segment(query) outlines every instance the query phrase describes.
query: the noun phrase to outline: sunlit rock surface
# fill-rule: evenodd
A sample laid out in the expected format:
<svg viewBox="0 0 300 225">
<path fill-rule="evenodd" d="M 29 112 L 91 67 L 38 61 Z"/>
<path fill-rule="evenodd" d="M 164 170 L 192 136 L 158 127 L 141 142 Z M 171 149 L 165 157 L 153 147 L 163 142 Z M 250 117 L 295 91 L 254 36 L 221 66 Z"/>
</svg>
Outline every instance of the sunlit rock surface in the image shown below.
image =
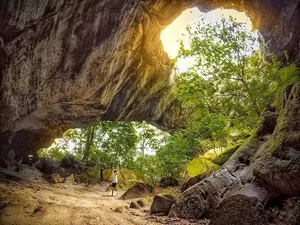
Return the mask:
<svg viewBox="0 0 300 225">
<path fill-rule="evenodd" d="M 121 3 L 115 0 L 94 1 L 90 0 L 57 0 L 53 1 L 19 0 L 1 0 L 0 15 L 0 74 L 1 78 L 0 99 L 1 108 L 0 121 L 0 129 L 2 148 L 1 152 L 8 151 L 7 142 L 15 150 L 18 158 L 27 152 L 35 152 L 39 147 L 48 145 L 66 129 L 83 126 L 97 120 L 147 120 L 165 127 L 172 128 L 179 126 L 180 111 L 174 107 L 173 98 L 169 93 L 174 80 L 171 63 L 163 49 L 159 38 L 160 32 L 188 7 L 198 6 L 200 10 L 206 11 L 219 7 L 233 8 L 245 11 L 263 35 L 270 50 L 281 56 L 284 49 L 288 51 L 291 59 L 299 60 L 298 48 L 299 38 L 299 1 L 287 2 L 266 0 L 249 2 L 237 1 L 179 1 L 142 1 L 128 0 Z"/>
<path fill-rule="evenodd" d="M 171 62 L 163 50 L 159 37 L 161 30 L 181 12 L 181 5 L 158 3 L 146 4 L 140 1 L 127 1 L 122 4 L 118 1 L 37 1 L 33 0 L 23 1 L 1 1 L 0 18 L 0 41 L 1 93 L 0 98 L 1 110 L 0 119 L 2 142 L 9 140 L 11 147 L 16 151 L 17 157 L 21 157 L 22 153 L 33 152 L 40 147 L 51 143 L 51 139 L 57 137 L 67 128 L 80 127 L 97 120 L 138 120 L 147 119 L 151 121 L 159 121 L 163 126 L 166 122 L 171 125 L 173 114 L 164 116 L 165 110 L 173 105 L 172 100 L 168 93 L 173 83 Z M 164 18 L 160 19 L 152 10 L 163 12 Z"/>
</svg>

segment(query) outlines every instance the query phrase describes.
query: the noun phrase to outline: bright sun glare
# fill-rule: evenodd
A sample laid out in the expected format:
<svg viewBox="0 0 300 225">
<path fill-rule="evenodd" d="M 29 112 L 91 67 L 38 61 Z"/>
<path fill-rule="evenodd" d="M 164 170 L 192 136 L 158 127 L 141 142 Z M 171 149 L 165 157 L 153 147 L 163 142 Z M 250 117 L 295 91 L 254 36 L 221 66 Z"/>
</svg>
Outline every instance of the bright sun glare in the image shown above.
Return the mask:
<svg viewBox="0 0 300 225">
<path fill-rule="evenodd" d="M 244 12 L 239 12 L 235 10 L 231 10 L 219 9 L 211 11 L 207 13 L 200 12 L 199 8 L 193 8 L 186 10 L 171 24 L 167 28 L 163 30 L 160 37 L 162 41 L 165 50 L 171 59 L 177 56 L 179 48 L 179 40 L 182 40 L 185 46 L 189 46 L 189 38 L 188 33 L 186 30 L 187 25 L 191 26 L 193 30 L 195 28 L 197 23 L 200 19 L 202 17 L 209 21 L 214 22 L 218 19 L 223 16 L 227 19 L 230 15 L 238 21 L 238 22 L 242 22 L 246 24 L 246 28 L 250 30 L 252 29 L 252 24 L 250 20 Z M 194 61 L 191 57 L 188 59 L 178 59 L 177 66 L 180 72 L 186 71 L 188 67 L 192 65 Z M 258 50 L 258 43 L 257 48 Z"/>
</svg>

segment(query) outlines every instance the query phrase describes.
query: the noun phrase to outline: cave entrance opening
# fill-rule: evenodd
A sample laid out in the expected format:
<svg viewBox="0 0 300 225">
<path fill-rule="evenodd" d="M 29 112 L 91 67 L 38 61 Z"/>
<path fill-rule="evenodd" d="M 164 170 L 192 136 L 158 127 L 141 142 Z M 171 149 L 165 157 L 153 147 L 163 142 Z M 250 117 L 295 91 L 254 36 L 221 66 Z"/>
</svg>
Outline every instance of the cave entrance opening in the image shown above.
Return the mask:
<svg viewBox="0 0 300 225">
<path fill-rule="evenodd" d="M 203 147 L 192 142 L 193 148 L 197 150 L 186 157 L 186 153 L 175 146 L 171 146 L 179 139 L 182 143 L 182 148 L 186 147 L 187 149 L 191 146 L 183 146 L 187 143 L 177 137 L 169 141 L 169 152 L 172 154 L 171 150 L 178 150 L 176 158 L 168 166 L 167 161 L 163 161 L 163 157 L 167 158 L 167 152 L 163 149 L 159 159 L 154 157 L 156 151 L 163 148 L 166 141 L 165 139 L 168 134 L 153 127 L 144 122 L 143 123 L 131 122 L 107 122 L 103 121 L 83 129 L 72 129 L 65 132 L 63 139 L 57 139 L 51 147 L 39 151 L 41 157 L 55 158 L 58 162 L 63 159 L 66 154 L 71 154 L 76 155 L 77 159 L 93 166 L 101 167 L 101 171 L 114 168 L 125 168 L 135 170 L 141 175 L 146 175 L 147 182 L 152 183 L 158 182 L 161 178 L 169 176 L 180 177 L 180 175 L 171 173 L 180 173 L 190 159 L 198 154 L 196 151 Z M 236 18 L 240 22 L 244 22 L 249 30 L 253 27 L 250 20 L 245 14 L 234 10 L 215 10 L 208 13 L 201 13 L 196 7 L 185 11 L 170 25 L 162 32 L 161 37 L 165 50 L 171 58 L 176 57 L 179 47 L 178 39 L 182 39 L 185 44 L 189 44 L 189 37 L 186 31 L 186 26 L 196 27 L 196 22 L 204 16 L 211 21 L 214 21 L 223 15 L 228 17 L 230 15 Z M 179 72 L 187 71 L 188 67 L 194 63 L 194 58 L 187 58 L 177 61 L 177 67 Z M 207 145 L 206 150 L 213 149 L 215 155 L 220 154 L 223 150 L 215 146 Z M 71 165 L 74 160 L 70 158 L 66 163 Z M 156 169 L 163 164 L 170 167 Z M 225 122 L 220 118 L 216 118 L 221 123 Z M 157 163 L 161 165 L 155 165 Z M 101 177 L 105 175 L 101 174 Z"/>
<path fill-rule="evenodd" d="M 167 164 L 165 156 L 167 139 L 170 134 L 157 128 L 144 121 L 143 122 L 121 121 L 101 121 L 88 126 L 84 128 L 69 129 L 64 133 L 62 138 L 57 138 L 51 146 L 47 148 L 43 148 L 38 151 L 37 157 L 41 160 L 49 159 L 53 163 L 62 168 L 88 168 L 94 172 L 89 173 L 88 171 L 76 171 L 76 173 L 82 173 L 87 176 L 90 175 L 95 178 L 94 181 L 109 181 L 112 177 L 111 171 L 114 169 L 120 169 L 121 175 L 121 179 L 124 178 L 133 181 L 141 180 L 147 183 L 154 184 L 158 184 L 161 179 L 166 176 L 172 176 L 175 170 L 161 166 Z M 76 182 L 83 182 L 77 177 Z"/>
<path fill-rule="evenodd" d="M 220 152 L 232 152 L 251 135 L 253 134 L 262 112 L 266 106 L 274 100 L 273 92 L 268 90 L 272 79 L 269 75 L 273 69 L 279 69 L 275 64 L 269 63 L 269 70 L 260 49 L 258 34 L 254 29 L 250 19 L 243 13 L 232 10 L 216 10 L 205 13 L 201 13 L 196 7 L 185 11 L 161 33 L 161 38 L 164 48 L 169 56 L 174 59 L 176 74 L 174 89 L 179 99 L 190 111 L 186 130 L 191 139 L 201 139 L 200 153 L 204 155 L 209 149 L 218 156 Z M 206 158 L 197 159 L 195 165 Z"/>
<path fill-rule="evenodd" d="M 160 37 L 165 51 L 171 59 L 175 59 L 178 55 L 179 50 L 180 46 L 180 41 L 181 39 L 184 45 L 189 46 L 189 34 L 187 30 L 187 26 L 190 26 L 193 31 L 196 27 L 198 22 L 200 24 L 203 17 L 206 21 L 201 25 L 208 26 L 212 23 L 223 17 L 227 19 L 231 16 L 238 22 L 245 24 L 246 29 L 250 31 L 253 29 L 253 25 L 249 17 L 244 12 L 240 12 L 232 9 L 217 9 L 207 12 L 202 12 L 196 7 L 185 10 L 182 12 L 180 16 L 178 17 L 169 25 L 162 31 Z M 176 63 L 176 67 L 179 72 L 184 72 L 196 61 L 192 58 L 178 58 Z M 259 44 L 257 41 L 255 44 L 255 49 L 259 49 Z M 257 37 L 257 33 L 255 33 L 255 37 Z"/>
</svg>

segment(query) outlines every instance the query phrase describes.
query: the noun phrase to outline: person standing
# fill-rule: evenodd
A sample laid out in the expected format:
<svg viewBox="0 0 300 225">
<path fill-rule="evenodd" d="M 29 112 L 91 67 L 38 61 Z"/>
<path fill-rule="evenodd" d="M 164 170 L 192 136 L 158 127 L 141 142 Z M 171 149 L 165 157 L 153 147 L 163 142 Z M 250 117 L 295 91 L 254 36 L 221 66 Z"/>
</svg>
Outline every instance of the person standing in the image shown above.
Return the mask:
<svg viewBox="0 0 300 225">
<path fill-rule="evenodd" d="M 117 182 L 118 180 L 117 175 L 118 171 L 116 170 L 114 170 L 113 178 L 112 183 L 112 197 L 114 193 L 114 191 L 116 191 Z"/>
</svg>

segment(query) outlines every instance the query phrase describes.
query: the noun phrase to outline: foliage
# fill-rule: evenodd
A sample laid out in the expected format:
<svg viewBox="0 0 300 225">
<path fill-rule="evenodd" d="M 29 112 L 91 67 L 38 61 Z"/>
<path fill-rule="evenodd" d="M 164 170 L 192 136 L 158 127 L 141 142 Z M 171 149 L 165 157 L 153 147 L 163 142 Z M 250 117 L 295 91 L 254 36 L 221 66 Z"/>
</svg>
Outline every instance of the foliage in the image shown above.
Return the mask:
<svg viewBox="0 0 300 225">
<path fill-rule="evenodd" d="M 206 159 L 202 156 L 199 156 L 191 161 L 187 167 L 187 171 L 189 176 L 195 176 L 203 173 L 204 172 L 211 170 L 215 171 L 221 168 L 220 167 L 220 166 L 215 164 L 210 161 Z"/>
<path fill-rule="evenodd" d="M 138 136 L 132 123 L 126 122 L 101 122 L 82 129 L 67 130 L 62 139 L 56 142 L 48 151 L 42 150 L 40 156 L 48 156 L 60 160 L 66 152 L 72 152 L 78 160 L 81 160 L 91 165 L 99 165 L 103 168 L 115 168 L 128 167 L 134 160 L 136 153 L 136 144 L 138 140 Z M 58 150 L 55 152 L 54 149 Z"/>
<path fill-rule="evenodd" d="M 231 146 L 224 150 L 225 151 L 218 155 L 216 155 L 212 160 L 211 158 L 211 162 L 213 162 L 213 163 L 221 166 L 228 161 L 229 158 L 237 151 L 240 146 L 241 145 L 234 145 L 236 146 Z"/>
<path fill-rule="evenodd" d="M 59 143 L 56 144 L 58 145 L 48 148 L 50 149 L 44 149 L 46 148 L 40 149 L 37 153 L 39 158 L 49 158 L 53 159 L 57 161 L 61 161 L 67 152 L 63 150 L 63 149 L 59 147 Z"/>
<path fill-rule="evenodd" d="M 137 157 L 135 161 L 136 166 L 132 168 L 138 174 L 139 178 L 152 185 L 159 183 L 159 182 L 162 177 L 162 167 L 163 163 L 160 158 L 155 155 L 145 155 L 144 157 L 142 156 Z"/>
<path fill-rule="evenodd" d="M 202 20 L 193 31 L 190 26 L 187 29 L 190 36 L 190 47 L 185 47 L 182 41 L 179 53 L 179 57 L 195 58 L 195 63 L 187 71 L 180 74 L 177 80 L 176 91 L 181 101 L 190 108 L 194 110 L 193 114 L 184 133 L 183 137 L 196 138 L 202 143 L 202 148 L 197 152 L 203 152 L 207 149 L 222 147 L 226 147 L 227 143 L 233 142 L 233 134 L 242 138 L 252 132 L 256 126 L 260 115 L 267 104 L 274 102 L 275 96 L 288 83 L 297 79 L 298 70 L 295 65 L 291 65 L 284 67 L 274 56 L 271 62 L 266 62 L 263 57 L 255 48 L 257 41 L 253 32 L 247 31 L 244 24 L 237 22 L 231 16 L 228 20 L 223 18 L 213 24 L 202 26 L 204 22 Z M 195 149 L 190 151 L 195 153 Z"/>
<path fill-rule="evenodd" d="M 162 175 L 162 166 L 164 162 L 154 154 L 162 145 L 164 141 L 163 137 L 167 135 L 144 122 L 140 123 L 134 122 L 101 122 L 82 129 L 72 129 L 65 132 L 62 139 L 57 139 L 53 145 L 47 149 L 41 149 L 39 156 L 42 157 L 48 157 L 58 161 L 62 159 L 66 153 L 70 153 L 74 154 L 78 160 L 83 162 L 91 166 L 99 166 L 102 170 L 116 168 L 127 168 L 133 170 L 138 176 L 138 178 L 142 179 L 152 184 L 158 183 Z M 108 174 L 104 173 L 104 177 Z M 120 172 L 118 176 L 122 176 Z"/>
<path fill-rule="evenodd" d="M 146 152 L 150 153 L 155 153 L 156 151 L 160 146 L 160 142 L 162 138 L 163 135 L 164 137 L 164 132 L 161 131 L 148 124 L 144 121 L 137 123 L 139 122 L 134 123 L 135 129 L 137 130 L 138 134 L 138 140 L 137 147 L 142 156 L 145 156 Z"/>
<path fill-rule="evenodd" d="M 190 46 L 186 48 L 181 41 L 179 57 L 195 58 L 195 63 L 187 71 L 180 74 L 176 81 L 175 92 L 178 96 L 179 100 L 193 112 L 188 121 L 185 129 L 178 130 L 171 135 L 159 131 L 145 122 L 100 122 L 85 128 L 68 130 L 61 140 L 57 140 L 50 148 L 39 150 L 39 156 L 61 160 L 66 153 L 70 152 L 75 155 L 77 159 L 104 172 L 104 176 L 109 176 L 105 169 L 126 168 L 137 174 L 137 178 L 156 185 L 162 177 L 172 177 L 180 179 L 187 167 L 189 175 L 196 175 L 210 169 L 217 170 L 219 167 L 208 160 L 207 155 L 198 157 L 199 154 L 203 154 L 209 149 L 215 151 L 209 155 L 214 156 L 222 152 L 225 148 L 234 144 L 240 139 L 245 139 L 254 129 L 261 113 L 266 105 L 275 101 L 277 105 L 281 105 L 275 94 L 280 93 L 289 84 L 298 80 L 298 68 L 292 64 L 285 66 L 273 56 L 267 63 L 254 46 L 257 41 L 253 32 L 246 31 L 244 24 L 236 22 L 233 18 L 226 19 L 222 18 L 214 24 L 207 24 L 199 23 L 194 31 L 187 27 L 190 37 Z M 223 162 L 231 155 L 229 150 L 219 161 Z M 124 178 L 119 172 L 120 180 Z"/>
<path fill-rule="evenodd" d="M 161 174 L 162 173 L 161 177 L 168 177 L 181 178 L 184 170 L 189 161 L 189 160 L 193 157 L 189 156 L 189 152 L 190 144 L 195 144 L 192 142 L 184 141 L 184 138 L 182 138 L 182 132 L 178 132 L 173 135 L 166 137 L 165 142 L 166 144 L 159 149 L 156 154 L 158 158 L 160 170 Z"/>
</svg>

